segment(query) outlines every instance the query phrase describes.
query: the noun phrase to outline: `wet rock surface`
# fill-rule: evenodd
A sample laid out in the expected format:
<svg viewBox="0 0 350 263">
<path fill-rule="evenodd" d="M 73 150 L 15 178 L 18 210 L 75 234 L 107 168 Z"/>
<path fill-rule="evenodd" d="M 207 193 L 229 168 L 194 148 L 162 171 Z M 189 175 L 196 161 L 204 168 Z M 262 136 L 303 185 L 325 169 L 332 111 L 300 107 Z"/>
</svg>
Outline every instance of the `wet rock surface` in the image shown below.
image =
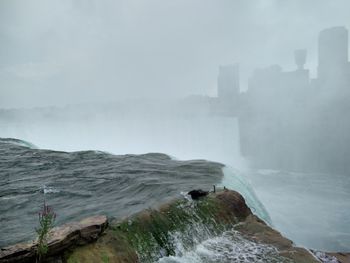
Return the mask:
<svg viewBox="0 0 350 263">
<path fill-rule="evenodd" d="M 345 253 L 337 252 L 339 253 L 333 252 L 325 252 L 315 251 L 311 250 L 314 255 L 323 263 L 350 263 L 350 253 Z"/>
<path fill-rule="evenodd" d="M 85 219 L 79 222 L 72 222 L 52 229 L 49 235 L 48 244 L 48 257 L 57 255 L 67 249 L 77 245 L 84 245 L 96 240 L 108 226 L 108 221 L 106 216 L 94 216 Z M 0 249 L 0 263 L 21 262 L 35 262 L 37 247 L 36 241 L 31 241 L 33 242 L 18 244 Z"/>
<path fill-rule="evenodd" d="M 207 255 L 198 255 L 201 259 L 194 262 L 260 262 L 313 263 L 320 262 L 308 250 L 294 246 L 292 242 L 270 227 L 264 222 L 254 215 L 246 204 L 244 199 L 238 192 L 227 190 L 215 193 L 211 193 L 204 197 L 174 206 L 175 201 L 161 206 L 159 210 L 149 210 L 111 226 L 112 230 L 108 230 L 106 235 L 102 236 L 97 242 L 78 248 L 69 255 L 68 259 L 77 262 L 104 262 L 103 258 L 109 262 L 193 262 L 188 258 L 183 258 L 188 254 L 202 253 L 195 250 L 199 245 L 201 252 L 204 248 L 215 252 L 212 259 Z M 179 252 L 177 247 L 172 247 L 174 242 L 178 242 L 182 239 L 182 246 L 187 246 L 188 237 L 192 240 L 197 239 L 200 243 L 189 249 Z M 213 236 L 204 232 L 214 228 L 212 226 L 223 227 L 223 232 Z M 198 213 L 193 213 L 194 220 L 190 219 L 182 212 L 187 209 L 199 209 Z M 125 242 L 127 238 L 136 241 L 137 244 Z M 150 252 L 141 249 L 155 249 L 146 256 L 144 254 Z M 173 230 L 174 218 L 178 229 Z M 230 254 L 221 254 L 223 250 Z M 210 225 L 212 221 L 216 221 L 214 225 Z M 227 243 L 222 244 L 223 239 Z M 227 249 L 223 248 L 226 244 Z M 155 258 L 150 259 L 151 255 Z M 234 239 L 236 244 L 232 243 Z"/>
<path fill-rule="evenodd" d="M 237 192 L 229 190 L 225 190 L 214 193 L 209 193 L 196 200 L 187 199 L 170 201 L 157 209 L 149 209 L 122 220 L 113 221 L 109 226 L 106 216 L 89 217 L 79 222 L 67 224 L 53 229 L 48 243 L 49 249 L 47 262 L 101 263 L 110 262 L 120 263 L 153 262 L 190 262 L 188 261 L 173 261 L 185 256 L 192 257 L 193 255 L 201 257 L 201 251 L 215 252 L 212 259 L 207 254 L 203 260 L 197 262 L 241 262 L 248 263 L 253 262 L 282 263 L 349 263 L 349 254 L 341 253 L 312 253 L 306 249 L 294 246 L 293 242 L 287 239 L 252 213 L 242 196 Z M 0 250 L 0 263 L 19 262 L 35 262 L 36 246 L 35 242 L 19 244 Z M 175 243 L 182 240 L 184 250 L 179 253 Z M 226 250 L 226 254 L 221 252 Z"/>
<path fill-rule="evenodd" d="M 350 263 L 350 253 L 325 253 L 330 256 L 336 257 L 339 262 L 342 263 Z"/>
<path fill-rule="evenodd" d="M 209 193 L 208 191 L 204 191 L 200 189 L 196 190 L 193 190 L 189 192 L 188 191 L 188 195 L 190 195 L 193 200 L 198 200 L 199 198 L 207 196 Z"/>
</svg>

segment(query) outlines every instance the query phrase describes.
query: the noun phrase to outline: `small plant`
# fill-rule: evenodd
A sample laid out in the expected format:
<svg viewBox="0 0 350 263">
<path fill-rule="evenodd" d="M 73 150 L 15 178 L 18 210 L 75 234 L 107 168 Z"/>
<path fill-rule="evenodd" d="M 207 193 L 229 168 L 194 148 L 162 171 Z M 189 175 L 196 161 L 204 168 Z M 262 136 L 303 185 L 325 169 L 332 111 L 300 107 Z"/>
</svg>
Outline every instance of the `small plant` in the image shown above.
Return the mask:
<svg viewBox="0 0 350 263">
<path fill-rule="evenodd" d="M 105 251 L 103 254 L 102 252 L 101 258 L 103 263 L 109 263 L 109 257 L 107 253 Z"/>
<path fill-rule="evenodd" d="M 44 205 L 41 211 L 38 213 L 39 217 L 39 226 L 36 230 L 37 236 L 38 234 L 37 240 L 38 244 L 37 253 L 37 262 L 41 262 L 43 258 L 44 258 L 48 251 L 48 247 L 47 242 L 50 230 L 53 228 L 56 217 L 56 215 L 51 207 L 47 205 L 45 201 L 44 200 Z"/>
</svg>

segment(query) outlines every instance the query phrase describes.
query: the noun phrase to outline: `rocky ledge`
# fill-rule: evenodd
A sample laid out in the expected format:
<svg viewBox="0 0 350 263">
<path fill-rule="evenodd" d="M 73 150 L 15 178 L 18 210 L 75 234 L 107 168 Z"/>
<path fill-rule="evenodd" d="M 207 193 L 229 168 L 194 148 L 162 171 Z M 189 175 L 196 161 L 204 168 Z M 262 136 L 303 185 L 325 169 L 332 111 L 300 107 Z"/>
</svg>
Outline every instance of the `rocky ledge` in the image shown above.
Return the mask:
<svg viewBox="0 0 350 263">
<path fill-rule="evenodd" d="M 327 253 L 327 255 L 337 259 L 339 261 L 337 262 L 344 263 L 350 263 L 350 253 Z"/>
<path fill-rule="evenodd" d="M 350 263 L 350 253 L 328 253 L 317 251 L 315 251 L 311 250 L 314 255 L 321 261 L 319 262 L 330 263 Z"/>
<path fill-rule="evenodd" d="M 125 262 L 129 263 L 142 262 L 156 262 L 162 257 L 175 255 L 177 251 L 170 233 L 181 233 L 185 245 L 191 246 L 193 235 L 198 235 L 197 239 L 205 239 L 194 229 L 204 226 L 207 233 L 217 235 L 225 231 L 234 229 L 238 234 L 251 243 L 263 246 L 267 246 L 276 248 L 277 257 L 275 262 L 315 263 L 319 262 L 314 255 L 304 248 L 295 247 L 292 242 L 270 227 L 264 222 L 254 215 L 246 204 L 244 199 L 238 192 L 226 190 L 221 192 L 204 195 L 193 201 L 183 200 L 176 200 L 162 206 L 155 210 L 147 210 L 122 221 L 111 222 L 110 227 L 98 241 L 92 244 L 77 248 L 67 257 L 67 262 L 87 262 Z M 242 262 L 254 262 L 252 261 L 238 261 Z"/>
<path fill-rule="evenodd" d="M 79 245 L 84 245 L 92 242 L 98 239 L 98 238 L 108 226 L 107 216 L 94 216 L 85 219 L 79 222 L 74 222 L 53 228 L 49 235 L 48 246 L 48 260 L 50 257 L 54 257 L 57 262 L 57 255 L 63 254 L 67 249 Z M 35 262 L 36 253 L 37 251 L 37 244 L 35 240 L 34 242 L 18 244 L 0 249 L 0 263 L 25 262 Z"/>
<path fill-rule="evenodd" d="M 186 198 L 175 200 L 155 209 L 149 209 L 126 219 L 108 223 L 106 216 L 99 216 L 91 217 L 76 223 L 70 223 L 52 230 L 48 244 L 49 249 L 46 262 L 83 263 L 114 262 L 118 263 L 157 262 L 161 257 L 174 256 L 177 252 L 172 234 L 180 235 L 183 239 L 183 246 L 190 248 L 194 245 L 193 236 L 200 240 L 220 235 L 228 231 L 239 237 L 238 242 L 244 240 L 245 244 L 252 244 L 256 247 L 265 247 L 273 248 L 273 261 L 265 260 L 258 262 L 315 263 L 313 262 L 349 263 L 349 254 L 336 254 L 316 252 L 312 253 L 308 250 L 294 246 L 292 242 L 270 227 L 251 212 L 244 199 L 239 193 L 229 190 L 225 190 L 217 193 L 208 193 L 196 195 L 194 199 Z M 36 242 L 24 244 L 18 244 L 0 250 L 0 263 L 17 262 L 35 262 L 36 248 Z M 256 262 L 250 260 L 238 262 Z"/>
</svg>

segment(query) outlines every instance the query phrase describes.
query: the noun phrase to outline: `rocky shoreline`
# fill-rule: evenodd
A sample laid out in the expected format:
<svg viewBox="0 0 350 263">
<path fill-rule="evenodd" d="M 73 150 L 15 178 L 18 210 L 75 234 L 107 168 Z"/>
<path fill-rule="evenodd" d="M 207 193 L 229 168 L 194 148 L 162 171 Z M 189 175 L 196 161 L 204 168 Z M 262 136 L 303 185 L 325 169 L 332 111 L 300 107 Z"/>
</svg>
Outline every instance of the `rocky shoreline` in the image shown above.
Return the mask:
<svg viewBox="0 0 350 263">
<path fill-rule="evenodd" d="M 55 261 L 68 250 L 76 246 L 82 246 L 97 240 L 106 229 L 108 225 L 108 220 L 106 216 L 94 216 L 82 220 L 79 222 L 74 222 L 53 228 L 50 234 L 48 242 L 48 258 L 50 262 L 55 257 Z M 37 247 L 36 241 L 25 243 L 21 243 L 0 249 L 0 262 L 12 263 L 13 262 L 35 262 Z"/>
<path fill-rule="evenodd" d="M 186 234 L 196 228 L 205 229 L 206 235 L 217 235 L 232 228 L 243 239 L 256 245 L 276 248 L 275 262 L 311 263 L 315 262 L 344 263 L 350 262 L 350 254 L 344 253 L 325 253 L 313 251 L 294 246 L 292 242 L 284 237 L 277 231 L 273 229 L 251 212 L 244 199 L 239 193 L 229 190 L 224 190 L 219 192 L 201 196 L 195 200 L 184 199 L 172 201 L 156 209 L 150 209 L 120 221 L 112 220 L 108 221 L 107 216 L 96 216 L 87 218 L 79 222 L 70 223 L 53 229 L 48 242 L 48 253 L 45 262 L 67 263 L 90 262 L 156 262 L 160 257 L 175 255 L 175 250 L 170 233 L 176 232 Z M 25 262 L 35 262 L 37 246 L 36 241 L 23 244 L 18 244 L 0 249 L 0 263 Z"/>
</svg>

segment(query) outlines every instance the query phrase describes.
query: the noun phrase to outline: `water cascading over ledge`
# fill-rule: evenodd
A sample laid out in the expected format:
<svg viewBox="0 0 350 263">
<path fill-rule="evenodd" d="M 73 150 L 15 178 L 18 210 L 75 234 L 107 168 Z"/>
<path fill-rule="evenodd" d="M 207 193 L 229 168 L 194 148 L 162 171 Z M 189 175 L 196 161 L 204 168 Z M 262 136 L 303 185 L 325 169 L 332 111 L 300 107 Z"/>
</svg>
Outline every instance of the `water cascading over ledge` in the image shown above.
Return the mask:
<svg viewBox="0 0 350 263">
<path fill-rule="evenodd" d="M 112 222 L 105 235 L 93 244 L 75 249 L 67 258 L 68 262 L 107 262 L 135 262 L 249 262 L 286 262 L 307 263 L 318 262 L 307 250 L 294 247 L 291 241 L 286 239 L 253 214 L 240 194 L 234 191 L 227 190 L 217 193 L 212 193 L 208 196 L 195 201 L 185 198 L 176 200 L 162 206 L 156 210 L 150 209 L 122 221 Z"/>
</svg>

